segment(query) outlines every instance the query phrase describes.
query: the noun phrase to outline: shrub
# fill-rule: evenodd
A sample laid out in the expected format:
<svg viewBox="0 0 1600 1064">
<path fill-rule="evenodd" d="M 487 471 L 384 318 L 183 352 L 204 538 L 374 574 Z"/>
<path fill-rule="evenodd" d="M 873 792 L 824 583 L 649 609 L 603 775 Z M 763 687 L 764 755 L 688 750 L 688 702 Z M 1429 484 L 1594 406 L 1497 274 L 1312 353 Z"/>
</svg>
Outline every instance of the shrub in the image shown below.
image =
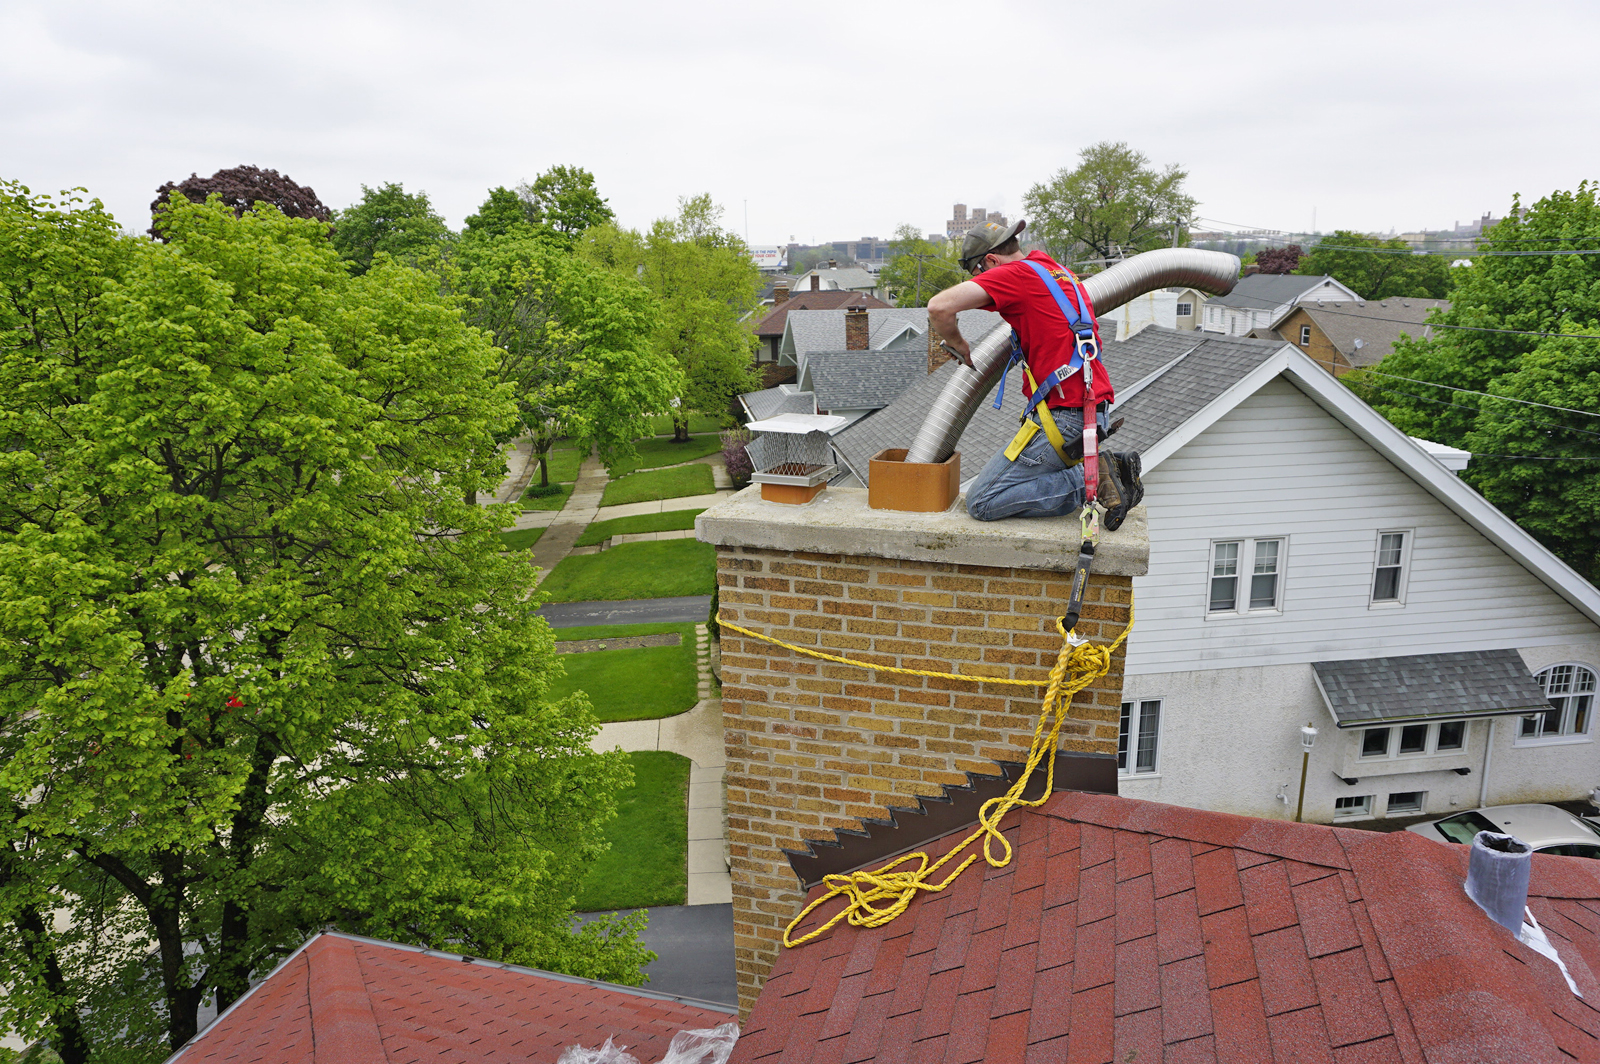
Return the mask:
<svg viewBox="0 0 1600 1064">
<path fill-rule="evenodd" d="M 749 484 L 753 471 L 753 465 L 744 446 L 752 440 L 752 434 L 743 428 L 723 432 L 722 437 L 724 462 L 726 470 L 735 487 L 741 489 Z"/>
</svg>

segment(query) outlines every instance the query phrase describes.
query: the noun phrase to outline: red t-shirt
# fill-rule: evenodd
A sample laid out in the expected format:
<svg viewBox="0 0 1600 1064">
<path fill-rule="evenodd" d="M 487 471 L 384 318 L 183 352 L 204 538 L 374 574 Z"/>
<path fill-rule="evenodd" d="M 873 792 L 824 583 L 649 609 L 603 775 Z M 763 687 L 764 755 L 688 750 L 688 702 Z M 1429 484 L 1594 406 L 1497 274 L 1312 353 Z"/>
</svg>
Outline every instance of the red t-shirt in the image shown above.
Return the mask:
<svg viewBox="0 0 1600 1064">
<path fill-rule="evenodd" d="M 1077 339 L 1044 280 L 1029 266 L 1017 260 L 990 269 L 972 278 L 993 300 L 994 308 L 1015 331 L 1036 381 L 1041 381 L 1059 367 L 1071 361 Z M 1027 258 L 1045 266 L 1060 285 L 1069 302 L 1087 316 L 1098 343 L 1099 333 L 1092 306 L 1081 306 L 1067 272 L 1042 250 L 1029 251 Z M 1081 367 L 1046 400 L 1051 407 L 1080 407 L 1084 404 Z M 1095 403 L 1114 401 L 1114 393 L 1105 365 L 1097 360 L 1093 373 Z"/>
</svg>

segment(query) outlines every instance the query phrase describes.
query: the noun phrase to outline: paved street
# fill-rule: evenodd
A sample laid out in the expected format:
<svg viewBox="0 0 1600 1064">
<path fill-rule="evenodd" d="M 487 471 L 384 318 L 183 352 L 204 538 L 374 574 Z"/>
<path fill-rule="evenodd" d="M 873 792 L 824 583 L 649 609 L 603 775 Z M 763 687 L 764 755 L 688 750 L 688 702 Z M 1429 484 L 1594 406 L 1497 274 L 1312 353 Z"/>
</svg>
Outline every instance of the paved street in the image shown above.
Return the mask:
<svg viewBox="0 0 1600 1064">
<path fill-rule="evenodd" d="M 707 620 L 711 595 L 652 599 L 548 603 L 538 611 L 553 628 L 596 625 L 635 624 L 662 622 L 685 623 L 702 623 Z"/>
</svg>

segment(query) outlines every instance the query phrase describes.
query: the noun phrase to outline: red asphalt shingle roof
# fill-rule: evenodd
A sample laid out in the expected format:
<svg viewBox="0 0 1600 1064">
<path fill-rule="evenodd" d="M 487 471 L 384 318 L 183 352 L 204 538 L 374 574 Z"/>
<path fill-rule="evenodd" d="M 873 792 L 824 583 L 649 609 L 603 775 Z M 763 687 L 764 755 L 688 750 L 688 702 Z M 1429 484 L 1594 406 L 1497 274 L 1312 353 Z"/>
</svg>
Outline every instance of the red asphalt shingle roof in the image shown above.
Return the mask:
<svg viewBox="0 0 1600 1064">
<path fill-rule="evenodd" d="M 1013 812 L 1004 823 L 1017 854 L 1003 870 L 978 862 L 943 893 L 920 896 L 903 916 L 878 929 L 838 925 L 819 940 L 781 953 L 735 1049 L 731 1064 L 827 1064 L 1002 1061 L 1089 1064 L 1216 1061 L 1340 1064 L 1600 1060 L 1600 862 L 1535 855 L 1529 904 L 1584 997 L 1574 996 L 1556 966 L 1489 919 L 1464 893 L 1467 851 L 1403 832 L 1386 834 L 1232 816 L 1113 797 L 1068 792 L 1035 811 Z M 963 829 L 925 848 L 941 855 L 968 833 Z M 808 919 L 802 933 L 839 911 L 835 900 Z"/>
<path fill-rule="evenodd" d="M 786 302 L 777 305 L 756 323 L 754 331 L 759 336 L 781 336 L 784 331 L 788 312 L 792 310 L 812 310 L 863 307 L 870 309 L 888 308 L 889 304 L 869 294 L 851 291 L 831 290 L 827 291 L 801 291 L 790 296 Z"/>
<path fill-rule="evenodd" d="M 185 1064 L 385 1064 L 426 1060 L 432 1064 L 479 1062 L 553 1062 L 568 1045 L 597 1048 L 609 1036 L 643 1062 L 659 1060 L 678 1030 L 715 1027 L 734 1018 L 724 1011 L 614 986 L 471 960 L 338 933 L 320 934 L 171 1060 Z"/>
</svg>

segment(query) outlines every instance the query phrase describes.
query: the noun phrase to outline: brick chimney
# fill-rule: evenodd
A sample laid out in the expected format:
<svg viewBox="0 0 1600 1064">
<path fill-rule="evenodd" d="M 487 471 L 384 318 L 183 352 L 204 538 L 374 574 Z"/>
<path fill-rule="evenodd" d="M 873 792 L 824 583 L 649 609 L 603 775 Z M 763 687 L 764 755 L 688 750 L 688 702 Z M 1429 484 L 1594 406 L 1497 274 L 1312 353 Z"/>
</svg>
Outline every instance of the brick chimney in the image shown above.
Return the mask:
<svg viewBox="0 0 1600 1064">
<path fill-rule="evenodd" d="M 810 277 L 810 291 L 818 291 L 820 288 L 820 278 L 814 271 Z"/>
<path fill-rule="evenodd" d="M 837 259 L 828 259 L 828 267 L 831 269 L 837 269 Z"/>
<path fill-rule="evenodd" d="M 867 350 L 869 346 L 869 318 L 867 308 L 858 306 L 847 308 L 845 314 L 845 337 L 847 350 Z"/>
<path fill-rule="evenodd" d="M 773 293 L 774 297 L 773 304 L 774 308 L 783 305 L 789 299 L 789 286 L 786 284 L 776 284 Z"/>
<path fill-rule="evenodd" d="M 1244 266 L 1242 272 L 1242 276 L 1250 276 L 1259 273 L 1260 267 L 1256 264 L 1252 263 Z"/>
</svg>

